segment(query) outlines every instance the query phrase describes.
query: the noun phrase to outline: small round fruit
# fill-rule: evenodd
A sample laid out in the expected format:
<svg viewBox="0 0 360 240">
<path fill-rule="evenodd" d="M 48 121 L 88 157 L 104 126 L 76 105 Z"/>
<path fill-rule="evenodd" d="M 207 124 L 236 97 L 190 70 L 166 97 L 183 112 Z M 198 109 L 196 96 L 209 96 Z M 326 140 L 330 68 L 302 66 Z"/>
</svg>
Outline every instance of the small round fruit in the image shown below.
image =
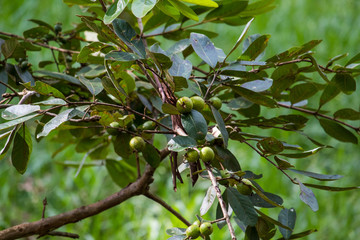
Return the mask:
<svg viewBox="0 0 360 240">
<path fill-rule="evenodd" d="M 220 109 L 222 105 L 222 103 L 221 99 L 220 99 L 217 97 L 213 97 L 209 99 L 210 104 L 216 108 L 216 109 Z"/>
<path fill-rule="evenodd" d="M 21 62 L 20 67 L 22 71 L 23 69 L 23 71 L 27 69 L 28 69 L 29 65 L 28 61 L 25 60 Z"/>
<path fill-rule="evenodd" d="M 188 162 L 196 162 L 199 158 L 200 157 L 198 151 L 194 150 L 195 149 L 192 149 L 188 150 L 185 156 L 185 158 L 186 158 Z"/>
<path fill-rule="evenodd" d="M 236 189 L 237 187 L 238 192 L 244 195 L 250 195 L 252 192 L 252 188 L 249 186 L 241 182 L 242 183 L 237 184 Z"/>
<path fill-rule="evenodd" d="M 152 121 L 146 121 L 142 126 L 143 130 L 154 130 L 156 127 L 156 123 Z"/>
<path fill-rule="evenodd" d="M 140 151 L 144 150 L 146 142 L 145 144 L 145 140 L 144 142 L 143 138 L 136 136 L 131 139 L 129 144 L 131 148 L 132 149 L 136 151 L 142 152 Z"/>
<path fill-rule="evenodd" d="M 112 128 L 119 128 L 120 126 L 121 125 L 117 122 L 111 122 L 110 125 Z"/>
<path fill-rule="evenodd" d="M 211 235 L 212 231 L 213 233 L 213 228 L 211 223 L 209 222 L 205 222 L 201 224 L 200 227 L 200 231 L 202 235 L 207 236 Z"/>
<path fill-rule="evenodd" d="M 201 149 L 200 154 L 200 158 L 205 162 L 209 162 L 213 160 L 215 156 L 215 154 L 213 150 L 209 147 L 205 147 Z"/>
<path fill-rule="evenodd" d="M 62 24 L 61 23 L 57 23 L 54 28 L 55 33 L 57 34 L 62 31 Z"/>
<path fill-rule="evenodd" d="M 198 225 L 193 225 L 189 226 L 186 230 L 186 236 L 192 238 L 190 239 L 195 239 L 199 237 L 200 235 L 200 229 Z"/>
<path fill-rule="evenodd" d="M 199 220 L 197 220 L 191 225 L 196 225 L 200 227 L 201 223 Z"/>
<path fill-rule="evenodd" d="M 193 104 L 193 109 L 201 112 L 204 109 L 205 105 L 205 101 L 199 96 L 194 96 L 190 98 Z"/>
<path fill-rule="evenodd" d="M 193 104 L 190 98 L 186 97 L 181 97 L 183 98 L 178 99 L 176 105 L 177 108 L 180 113 L 187 113 L 191 111 L 193 107 Z"/>
</svg>

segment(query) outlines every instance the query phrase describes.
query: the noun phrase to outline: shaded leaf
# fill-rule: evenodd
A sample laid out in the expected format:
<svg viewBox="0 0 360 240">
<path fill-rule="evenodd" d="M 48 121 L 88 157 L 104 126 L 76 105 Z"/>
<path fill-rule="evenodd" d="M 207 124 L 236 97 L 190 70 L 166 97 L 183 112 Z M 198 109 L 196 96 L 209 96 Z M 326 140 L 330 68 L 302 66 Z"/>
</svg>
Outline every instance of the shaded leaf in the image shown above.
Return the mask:
<svg viewBox="0 0 360 240">
<path fill-rule="evenodd" d="M 216 153 L 217 151 L 216 157 L 218 157 L 223 161 L 222 163 L 226 169 L 227 169 L 234 172 L 240 171 L 241 169 L 240 165 L 237 159 L 231 151 L 222 147 L 223 146 L 215 145 Z"/>
<path fill-rule="evenodd" d="M 192 63 L 188 60 L 182 60 L 179 56 L 175 55 L 174 54 L 171 58 L 171 59 L 173 63 L 170 69 L 169 70 L 169 74 L 173 76 L 178 76 L 186 78 L 184 79 L 189 79 L 192 69 Z"/>
<path fill-rule="evenodd" d="M 250 101 L 257 104 L 266 106 L 272 108 L 276 107 L 277 105 L 276 101 L 261 94 L 247 89 L 242 87 L 240 87 L 232 86 L 231 89 L 238 94 Z"/>
<path fill-rule="evenodd" d="M 305 171 L 293 169 L 289 169 L 293 172 L 307 176 L 321 181 L 332 181 L 337 180 L 343 178 L 343 176 L 339 175 L 327 175 L 321 174 Z"/>
<path fill-rule="evenodd" d="M 339 110 L 334 113 L 334 118 L 337 118 L 351 120 L 360 120 L 360 112 L 358 111 L 356 111 L 350 108 L 344 108 Z"/>
<path fill-rule="evenodd" d="M 221 136 L 224 142 L 224 147 L 227 148 L 229 137 L 229 135 L 226 129 L 226 127 L 223 119 L 221 115 L 217 109 L 215 107 L 211 106 L 211 109 L 214 117 L 221 133 Z"/>
<path fill-rule="evenodd" d="M 143 156 L 147 163 L 148 163 L 154 168 L 158 167 L 158 164 L 159 166 L 161 160 L 160 155 L 158 151 L 154 146 L 150 144 L 146 144 L 145 148 L 142 152 Z"/>
<path fill-rule="evenodd" d="M 252 203 L 247 196 L 245 196 L 239 193 L 235 188 L 230 187 L 228 188 L 227 189 L 227 198 L 229 203 L 237 217 L 246 225 L 253 226 L 255 226 L 257 221 L 258 216 Z"/>
<path fill-rule="evenodd" d="M 264 150 L 265 153 L 277 154 L 283 151 L 284 150 L 284 146 L 281 141 L 280 141 L 273 137 L 269 137 L 263 139 L 258 142 L 260 144 L 262 148 L 261 150 Z"/>
<path fill-rule="evenodd" d="M 1 51 L 5 58 L 6 59 L 10 57 L 11 57 L 19 43 L 18 42 L 16 38 L 12 38 L 5 40 L 5 41 L 1 46 Z"/>
<path fill-rule="evenodd" d="M 334 82 L 337 87 L 344 93 L 348 95 L 349 95 L 353 92 L 356 91 L 356 82 L 354 78 L 353 78 L 351 74 L 343 73 L 337 73 L 334 77 Z"/>
<path fill-rule="evenodd" d="M 17 73 L 19 77 L 23 83 L 29 83 L 33 86 L 35 83 L 35 81 L 33 77 L 29 71 L 27 70 L 23 70 L 17 65 L 15 65 L 15 68 Z"/>
<path fill-rule="evenodd" d="M 311 189 L 308 188 L 298 180 L 296 181 L 299 183 L 300 191 L 300 199 L 310 207 L 314 212 L 318 210 L 319 208 L 317 200 L 314 194 Z"/>
<path fill-rule="evenodd" d="M 279 155 L 291 158 L 304 158 L 312 155 L 315 154 L 324 148 L 325 148 L 325 146 L 321 146 L 319 147 L 318 147 L 314 149 L 298 153 L 280 153 Z"/>
<path fill-rule="evenodd" d="M 247 89 L 248 89 L 255 92 L 262 92 L 269 89 L 272 85 L 273 83 L 272 79 L 266 78 L 264 79 L 266 80 L 256 80 L 248 82 L 245 83 L 240 86 Z"/>
<path fill-rule="evenodd" d="M 283 159 L 278 158 L 280 157 L 275 156 L 274 158 L 278 165 L 280 169 L 282 169 L 286 170 L 286 169 L 294 167 L 294 166 L 287 161 Z"/>
<path fill-rule="evenodd" d="M 283 199 L 279 196 L 272 193 L 266 192 L 262 192 L 259 190 L 255 188 L 253 188 L 256 192 L 256 194 L 252 194 L 249 198 L 253 204 L 255 206 L 263 208 L 273 208 L 277 206 L 279 206 L 283 204 Z"/>
<path fill-rule="evenodd" d="M 269 35 L 264 35 L 257 37 L 247 48 L 243 53 L 238 59 L 239 60 L 244 60 L 249 61 L 254 60 L 264 51 L 271 36 Z"/>
<path fill-rule="evenodd" d="M 85 85 L 92 95 L 96 96 L 97 95 L 101 92 L 104 88 L 102 84 L 102 82 L 100 78 L 91 79 L 91 80 L 86 78 L 82 76 L 79 76 L 79 79 L 81 83 Z"/>
<path fill-rule="evenodd" d="M 188 136 L 182 136 L 178 135 L 170 140 L 167 145 L 168 149 L 171 151 L 179 152 L 184 150 L 187 148 L 189 148 L 197 146 L 197 144 L 196 140 Z"/>
<path fill-rule="evenodd" d="M 317 230 L 315 229 L 310 229 L 312 230 L 308 230 L 300 233 L 294 234 L 291 235 L 289 239 L 297 239 L 302 238 L 311 234 L 315 232 L 317 232 Z M 284 238 L 279 238 L 281 239 L 277 239 L 280 240 L 284 240 Z"/>
<path fill-rule="evenodd" d="M 296 218 L 296 213 L 295 209 L 291 208 L 292 209 L 286 209 L 286 208 L 281 210 L 278 216 L 278 221 L 292 230 L 290 230 L 286 228 L 279 227 L 279 229 L 284 238 L 285 239 L 289 239 L 295 226 Z"/>
<path fill-rule="evenodd" d="M 358 144 L 358 140 L 356 136 L 351 132 L 339 124 L 333 121 L 326 119 L 319 119 L 320 124 L 326 133 L 330 136 L 340 141 L 345 142 L 350 142 L 354 144 Z"/>
<path fill-rule="evenodd" d="M 312 184 L 308 183 L 304 183 L 304 185 L 310 187 L 322 190 L 331 191 L 336 191 L 334 192 L 342 191 L 346 191 L 351 190 L 360 189 L 360 187 L 356 186 L 352 187 L 336 187 L 320 185 Z"/>
<path fill-rule="evenodd" d="M 196 140 L 201 140 L 205 138 L 207 131 L 207 124 L 205 119 L 202 114 L 195 110 L 192 110 L 190 113 L 181 115 L 181 120 L 182 124 L 188 135 Z"/>
<path fill-rule="evenodd" d="M 123 188 L 127 186 L 130 183 L 136 180 L 136 169 L 132 166 L 124 161 L 123 160 L 119 161 L 107 159 L 105 165 L 108 172 L 114 183 L 115 182 L 119 187 Z"/>
<path fill-rule="evenodd" d="M 76 78 L 72 76 L 65 74 L 55 72 L 51 72 L 43 70 L 39 70 L 39 71 L 34 72 L 43 75 L 57 79 L 62 80 L 78 85 L 80 85 L 80 81 Z"/>
<path fill-rule="evenodd" d="M 290 230 L 292 229 L 290 228 L 289 227 L 274 219 L 268 216 L 257 209 L 255 209 L 258 214 L 264 219 L 269 222 L 274 224 L 285 229 Z"/>
<path fill-rule="evenodd" d="M 65 96 L 57 89 L 45 83 L 40 81 L 36 81 L 35 84 L 35 86 L 31 86 L 31 83 L 29 82 L 22 85 L 26 88 L 26 89 L 34 91 L 42 95 L 48 96 L 52 96 L 56 98 L 66 99 L 65 98 Z"/>
<path fill-rule="evenodd" d="M 20 174 L 24 174 L 27 168 L 28 162 L 29 161 L 32 150 L 32 142 L 31 135 L 28 129 L 25 124 L 22 124 L 22 125 L 18 131 L 17 131 L 15 136 L 14 141 L 12 152 L 11 159 L 13 165 Z"/>
<path fill-rule="evenodd" d="M 297 103 L 303 100 L 307 99 L 311 97 L 318 92 L 318 90 L 316 86 L 312 83 L 301 83 L 303 84 L 299 84 L 290 89 L 290 100 L 292 104 Z"/>
<path fill-rule="evenodd" d="M 108 60 L 124 62 L 129 62 L 134 61 L 139 59 L 141 58 L 137 55 L 133 53 L 118 51 L 113 51 L 105 55 L 105 59 Z"/>
<path fill-rule="evenodd" d="M 173 236 L 185 234 L 186 230 L 185 228 L 170 228 L 172 229 L 167 229 L 166 232 L 168 235 Z"/>
<path fill-rule="evenodd" d="M 168 103 L 164 103 L 162 106 L 162 109 L 163 113 L 174 115 L 176 115 L 180 114 L 180 113 L 176 107 L 175 106 Z"/>
</svg>

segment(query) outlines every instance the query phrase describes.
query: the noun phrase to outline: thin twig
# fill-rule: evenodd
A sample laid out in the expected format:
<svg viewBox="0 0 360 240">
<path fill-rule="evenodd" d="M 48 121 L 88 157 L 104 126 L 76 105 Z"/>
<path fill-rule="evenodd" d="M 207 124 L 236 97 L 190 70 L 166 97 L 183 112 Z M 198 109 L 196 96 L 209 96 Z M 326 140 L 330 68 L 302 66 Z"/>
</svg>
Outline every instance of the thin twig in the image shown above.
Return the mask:
<svg viewBox="0 0 360 240">
<path fill-rule="evenodd" d="M 99 0 L 100 3 L 104 12 L 106 13 L 107 11 L 107 9 L 105 4 L 103 0 Z"/>
<path fill-rule="evenodd" d="M 290 105 L 283 104 L 281 103 L 277 103 L 278 106 L 286 108 L 291 109 L 298 111 L 315 116 L 317 116 L 331 120 L 341 124 L 350 128 L 354 130 L 358 133 L 360 133 L 360 127 L 355 127 L 351 125 L 337 119 L 333 117 L 328 116 L 315 111 L 313 111 L 306 109 L 297 107 Z"/>
<path fill-rule="evenodd" d="M 19 96 L 18 92 L 12 87 L 8 84 L 3 82 L 4 81 L 0 81 L 0 85 L 1 84 L 5 86 L 11 90 L 13 91 L 16 96 Z"/>
<path fill-rule="evenodd" d="M 57 47 L 51 46 L 50 45 L 38 42 L 27 39 L 24 38 L 18 35 L 13 34 L 9 33 L 3 32 L 0 31 L 0 35 L 2 35 L 16 38 L 33 44 L 36 45 L 50 49 L 52 49 L 56 51 L 67 53 L 73 54 L 76 53 L 80 53 L 79 51 L 75 51 L 61 48 Z"/>
<path fill-rule="evenodd" d="M 186 220 L 182 215 L 175 210 L 169 205 L 167 203 L 157 196 L 149 192 L 147 192 L 143 195 L 150 199 L 156 202 L 162 206 L 166 209 L 181 221 L 188 226 L 189 226 L 192 224 Z"/>
<path fill-rule="evenodd" d="M 291 180 L 291 182 L 297 185 L 299 184 L 292 178 L 282 169 L 277 165 L 270 159 L 257 149 L 245 140 L 241 141 L 243 142 L 253 149 L 256 152 L 262 157 L 266 159 L 267 161 L 273 165 L 279 170 L 286 176 Z"/>
<path fill-rule="evenodd" d="M 55 50 L 51 49 L 51 52 L 55 63 L 57 68 L 58 72 L 60 72 L 59 64 L 54 53 L 54 51 Z"/>
<path fill-rule="evenodd" d="M 217 183 L 216 178 L 212 172 L 210 167 L 208 166 L 210 165 L 206 165 L 206 168 L 213 186 L 216 192 L 217 197 L 222 211 L 224 217 L 227 223 L 231 237 L 232 240 L 236 240 L 236 238 L 234 230 L 230 221 L 230 218 L 227 209 L 226 204 L 222 197 L 220 188 L 219 188 Z"/>
</svg>

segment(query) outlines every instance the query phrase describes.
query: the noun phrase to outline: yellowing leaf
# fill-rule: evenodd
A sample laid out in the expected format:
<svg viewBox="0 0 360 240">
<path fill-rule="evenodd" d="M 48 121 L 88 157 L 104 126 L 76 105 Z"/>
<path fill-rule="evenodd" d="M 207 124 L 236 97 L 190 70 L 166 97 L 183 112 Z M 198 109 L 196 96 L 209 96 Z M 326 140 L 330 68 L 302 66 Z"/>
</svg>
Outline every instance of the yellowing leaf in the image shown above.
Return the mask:
<svg viewBox="0 0 360 240">
<path fill-rule="evenodd" d="M 209 7 L 213 7 L 217 8 L 218 6 L 219 5 L 215 2 L 211 0 L 181 0 L 181 1 L 190 3 L 203 6 Z"/>
</svg>

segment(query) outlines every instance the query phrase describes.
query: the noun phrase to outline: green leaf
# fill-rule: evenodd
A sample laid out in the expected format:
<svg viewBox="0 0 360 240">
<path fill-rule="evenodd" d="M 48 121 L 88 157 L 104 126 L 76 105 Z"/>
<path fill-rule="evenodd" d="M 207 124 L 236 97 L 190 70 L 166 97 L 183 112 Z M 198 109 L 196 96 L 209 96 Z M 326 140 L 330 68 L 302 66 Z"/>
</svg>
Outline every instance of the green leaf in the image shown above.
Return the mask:
<svg viewBox="0 0 360 240">
<path fill-rule="evenodd" d="M 132 13 L 138 18 L 143 18 L 155 5 L 157 1 L 155 0 L 133 0 L 131 8 Z"/>
<path fill-rule="evenodd" d="M 108 77 L 106 76 L 102 78 L 102 84 L 106 92 L 110 94 L 122 102 L 125 97 L 125 95 L 120 93 L 115 87 L 112 80 Z"/>
<path fill-rule="evenodd" d="M 211 0 L 181 0 L 181 1 L 190 3 L 202 6 L 208 7 L 212 7 L 217 8 L 218 6 L 219 5 L 215 2 Z"/>
<path fill-rule="evenodd" d="M 305 83 L 299 84 L 290 89 L 290 100 L 292 104 L 294 104 L 311 97 L 318 92 L 318 90 L 316 86 L 312 83 L 308 82 L 310 83 Z"/>
<path fill-rule="evenodd" d="M 16 38 L 11 38 L 6 40 L 5 40 L 4 44 L 1 45 L 1 51 L 6 59 L 12 56 L 15 50 L 19 43 L 18 42 Z"/>
<path fill-rule="evenodd" d="M 51 106 L 56 105 L 63 105 L 68 104 L 62 99 L 57 98 L 53 98 L 51 99 L 50 99 L 43 101 L 33 103 L 33 104 L 38 105 L 46 105 L 44 106 L 49 105 Z"/>
<path fill-rule="evenodd" d="M 127 95 L 124 89 L 120 86 L 118 81 L 115 77 L 112 71 L 108 65 L 107 61 L 105 59 L 105 64 L 106 70 L 108 74 L 109 78 L 110 77 L 109 79 L 111 83 L 110 85 L 111 85 L 115 88 L 117 92 L 123 94 L 124 96 L 128 96 Z M 104 87 L 106 90 L 105 86 Z M 104 81 L 104 78 L 103 79 Z"/>
<path fill-rule="evenodd" d="M 277 105 L 276 101 L 261 94 L 242 87 L 232 86 L 231 89 L 238 94 L 250 101 L 257 104 L 266 106 L 271 108 L 275 108 Z"/>
<path fill-rule="evenodd" d="M 161 160 L 160 155 L 158 151 L 154 146 L 150 144 L 146 144 L 145 148 L 142 153 L 144 158 L 146 161 L 148 163 L 154 168 L 158 167 L 160 163 Z"/>
<path fill-rule="evenodd" d="M 218 59 L 218 55 L 214 45 L 208 37 L 202 34 L 196 33 L 191 33 L 190 37 L 190 41 L 193 48 L 197 55 L 209 65 L 213 68 L 217 65 Z"/>
<path fill-rule="evenodd" d="M 163 113 L 169 114 L 172 115 L 179 115 L 180 113 L 177 108 L 173 105 L 166 103 L 165 102 L 162 106 L 162 109 Z"/>
<path fill-rule="evenodd" d="M 24 174 L 27 168 L 28 162 L 29 161 L 32 150 L 32 142 L 31 135 L 28 129 L 25 124 L 22 124 L 22 125 L 18 131 L 17 131 L 15 136 L 14 141 L 12 152 L 11 159 L 13 165 L 20 174 Z"/>
<path fill-rule="evenodd" d="M 179 235 L 173 236 L 167 239 L 168 240 L 183 240 L 187 238 L 185 234 L 181 235 Z"/>
<path fill-rule="evenodd" d="M 240 171 L 241 169 L 240 165 L 237 159 L 231 151 L 222 147 L 223 146 L 215 145 L 216 153 L 217 151 L 216 157 L 220 158 L 220 160 L 226 169 L 227 169 L 234 172 Z"/>
<path fill-rule="evenodd" d="M 248 89 L 255 92 L 262 92 L 269 89 L 272 85 L 273 83 L 272 79 L 266 78 L 263 80 L 256 80 L 248 82 L 245 83 L 240 86 L 247 89 Z"/>
<path fill-rule="evenodd" d="M 221 115 L 217 109 L 215 107 L 211 106 L 211 109 L 214 117 L 221 133 L 221 136 L 224 142 L 224 146 L 226 149 L 228 145 L 229 135 L 226 129 L 226 127 L 223 119 Z"/>
<path fill-rule="evenodd" d="M 29 82 L 22 85 L 26 88 L 26 89 L 34 91 L 42 95 L 48 96 L 52 96 L 56 98 L 65 99 L 65 97 L 60 91 L 53 87 L 45 83 L 40 81 L 36 81 L 35 84 L 35 86 L 31 86 L 31 83 Z"/>
<path fill-rule="evenodd" d="M 274 219 L 268 216 L 262 212 L 257 209 L 255 209 L 258 214 L 264 219 L 269 222 L 274 224 L 285 229 L 292 230 L 289 227 Z"/>
<path fill-rule="evenodd" d="M 174 55 L 171 58 L 171 59 L 173 63 L 170 69 L 169 70 L 169 74 L 173 76 L 184 77 L 182 78 L 189 79 L 192 69 L 192 63 L 188 60 L 184 60 L 179 57 L 180 56 Z"/>
<path fill-rule="evenodd" d="M 251 61 L 256 59 L 265 49 L 271 36 L 269 35 L 263 35 L 258 37 L 247 47 L 247 48 L 243 53 L 238 59 L 239 60 Z"/>
<path fill-rule="evenodd" d="M 316 70 L 319 74 L 323 80 L 324 80 L 328 83 L 330 82 L 326 75 L 319 66 L 315 58 L 310 54 L 306 54 L 302 57 L 305 58 L 309 58 L 311 61 Z"/>
<path fill-rule="evenodd" d="M 263 192 L 256 188 L 252 188 L 255 190 L 256 194 L 252 194 L 249 198 L 255 207 L 268 208 L 280 207 L 284 208 L 281 205 L 283 204 L 283 200 L 280 196 L 267 192 Z"/>
<path fill-rule="evenodd" d="M 291 208 L 292 209 L 286 209 L 286 208 L 281 210 L 278 216 L 278 221 L 292 230 L 287 229 L 285 228 L 279 227 L 279 229 L 285 240 L 289 239 L 295 226 L 296 218 L 296 213 L 295 209 Z"/>
<path fill-rule="evenodd" d="M 324 104 L 328 102 L 332 99 L 336 97 L 340 92 L 340 90 L 336 85 L 334 79 L 334 77 L 331 82 L 326 86 L 320 98 L 319 104 L 321 108 Z"/>
<path fill-rule="evenodd" d="M 257 231 L 256 227 L 248 226 L 247 225 L 245 233 L 245 237 L 244 240 L 260 240 L 259 235 Z"/>
<path fill-rule="evenodd" d="M 221 5 L 217 8 L 211 11 L 205 18 L 205 20 L 215 19 L 218 18 L 222 18 L 230 16 L 235 16 L 239 14 L 246 8 L 248 4 L 248 0 L 234 1 L 230 0 L 232 1 L 223 1 Z"/>
<path fill-rule="evenodd" d="M 356 111 L 350 108 L 344 108 L 339 110 L 334 113 L 334 118 L 337 118 L 351 120 L 360 120 L 360 112 L 358 111 Z"/>
<path fill-rule="evenodd" d="M 157 2 L 156 7 L 160 9 L 162 13 L 163 13 L 171 17 L 176 21 L 179 21 L 180 17 L 180 11 L 172 5 L 166 0 L 161 0 Z"/>
<path fill-rule="evenodd" d="M 6 120 L 13 120 L 17 118 L 22 117 L 31 113 L 33 113 L 40 110 L 40 107 L 35 105 L 25 104 L 21 104 L 19 105 L 14 105 L 7 108 L 1 113 L 1 117 Z"/>
<path fill-rule="evenodd" d="M 241 15 L 246 16 L 252 16 L 261 14 L 270 11 L 276 7 L 277 6 L 271 4 L 276 0 L 261 0 L 252 3 L 248 5 L 246 9 L 241 13 Z"/>
<path fill-rule="evenodd" d="M 109 24 L 113 22 L 113 20 L 117 18 L 123 11 L 126 7 L 130 0 L 116 0 L 107 10 L 104 16 L 104 22 L 105 24 Z"/>
<path fill-rule="evenodd" d="M 274 156 L 274 158 L 280 169 L 281 169 L 285 170 L 289 168 L 293 168 L 294 166 L 287 161 L 276 156 Z"/>
<path fill-rule="evenodd" d="M 95 96 L 99 94 L 104 88 L 103 87 L 102 82 L 100 78 L 91 79 L 91 80 L 84 77 L 80 75 L 79 78 L 80 82 L 89 90 L 91 94 Z"/>
<path fill-rule="evenodd" d="M 334 82 L 337 87 L 344 93 L 348 95 L 349 95 L 353 92 L 356 91 L 356 82 L 354 78 L 353 78 L 351 74 L 343 73 L 337 73 L 334 78 Z"/>
<path fill-rule="evenodd" d="M 181 2 L 177 0 L 168 0 L 173 6 L 179 10 L 182 14 L 190 19 L 191 19 L 195 21 L 199 21 L 199 19 L 196 13 L 189 7 Z"/>
<path fill-rule="evenodd" d="M 28 83 L 28 82 L 32 85 L 36 84 L 35 83 L 35 81 L 33 77 L 29 71 L 27 70 L 23 70 L 17 65 L 15 65 L 15 69 L 19 77 L 23 83 Z"/>
<path fill-rule="evenodd" d="M 239 193 L 235 188 L 231 187 L 227 188 L 227 198 L 229 203 L 237 217 L 246 225 L 253 226 L 255 226 L 257 222 L 258 216 L 252 203 L 247 196 L 245 196 Z"/>
<path fill-rule="evenodd" d="M 360 58 L 360 53 L 359 53 L 356 55 L 348 61 L 345 65 L 346 66 L 347 66 L 353 63 L 359 62 Z"/>
<path fill-rule="evenodd" d="M 108 60 L 124 62 L 131 62 L 139 59 L 141 58 L 137 55 L 133 53 L 124 52 L 118 51 L 113 51 L 105 55 L 105 59 Z"/>
<path fill-rule="evenodd" d="M 319 210 L 319 208 L 317 200 L 314 194 L 311 189 L 308 188 L 298 180 L 296 181 L 298 182 L 300 189 L 300 199 L 310 207 L 314 212 Z"/>
<path fill-rule="evenodd" d="M 315 154 L 327 146 L 321 146 L 319 147 L 318 147 L 314 149 L 298 153 L 282 153 L 278 154 L 280 155 L 291 158 L 304 158 Z"/>
<path fill-rule="evenodd" d="M 47 34 L 49 33 L 49 29 L 47 27 L 39 26 L 38 27 L 32 28 L 25 31 L 24 32 L 23 34 L 25 38 L 41 39 L 43 37 Z"/>
<path fill-rule="evenodd" d="M 179 152 L 184 150 L 187 148 L 189 148 L 197 146 L 197 144 L 196 140 L 188 136 L 182 136 L 178 135 L 170 140 L 167 145 L 167 146 L 170 151 Z"/>
<path fill-rule="evenodd" d="M 119 132 L 114 139 L 113 137 L 112 139 L 114 150 L 119 156 L 125 159 L 128 159 L 132 153 L 133 152 L 129 145 L 129 143 L 132 137 L 131 135 L 127 133 Z"/>
<path fill-rule="evenodd" d="M 4 158 L 6 156 L 7 152 L 10 148 L 17 131 L 19 127 L 19 125 L 16 125 L 13 129 L 1 135 L 1 139 L 7 137 L 7 139 L 3 148 L 1 149 L 0 154 L 0 160 Z"/>
<path fill-rule="evenodd" d="M 136 180 L 136 169 L 132 166 L 124 161 L 123 160 L 119 161 L 107 159 L 105 165 L 108 172 L 110 176 L 115 183 L 122 188 L 126 187 L 128 184 Z"/>
<path fill-rule="evenodd" d="M 292 234 L 289 239 L 297 239 L 305 237 L 315 232 L 317 232 L 317 230 L 316 229 L 312 229 L 310 230 L 304 231 L 296 234 Z M 280 240 L 284 240 L 284 238 L 279 238 L 281 239 L 277 239 Z"/>
<path fill-rule="evenodd" d="M 184 235 L 186 231 L 186 228 L 170 228 L 172 229 L 167 229 L 166 232 L 168 235 L 173 236 L 180 235 Z"/>
<path fill-rule="evenodd" d="M 196 140 L 201 140 L 205 138 L 207 131 L 207 124 L 205 119 L 202 114 L 195 110 L 193 110 L 189 113 L 181 115 L 181 121 L 184 128 L 188 135 Z"/>
<path fill-rule="evenodd" d="M 143 39 L 135 39 L 133 38 L 137 35 L 136 34 L 135 30 L 131 27 L 129 23 L 128 24 L 125 20 L 119 19 L 115 19 L 112 24 L 113 24 L 114 30 L 117 36 L 130 48 L 137 54 L 145 59 L 146 55 L 145 47 L 142 40 Z"/>
<path fill-rule="evenodd" d="M 273 137 L 267 137 L 269 138 L 265 138 L 259 141 L 259 143 L 264 151 L 266 153 L 277 154 L 283 151 L 284 150 L 284 146 L 281 141 L 280 141 Z"/>
<path fill-rule="evenodd" d="M 308 183 L 304 183 L 304 185 L 309 187 L 318 189 L 322 190 L 338 192 L 339 191 L 346 191 L 351 190 L 360 189 L 360 187 L 356 186 L 352 187 L 336 187 L 320 185 L 312 184 Z"/>
<path fill-rule="evenodd" d="M 65 74 L 55 72 L 51 72 L 43 70 L 38 70 L 40 71 L 35 71 L 35 73 L 38 73 L 45 76 L 51 77 L 57 79 L 62 80 L 78 85 L 80 85 L 80 81 L 76 78 L 72 76 Z"/>
<path fill-rule="evenodd" d="M 8 75 L 5 69 L 6 68 L 1 66 L 0 69 L 0 81 L 6 84 L 8 83 Z M 6 86 L 2 84 L 0 84 L 0 100 L 2 100 L 2 94 L 4 94 L 7 90 L 7 86 Z"/>
<path fill-rule="evenodd" d="M 47 123 L 44 126 L 42 132 L 37 135 L 37 138 L 44 137 L 42 136 L 47 136 L 50 132 L 58 127 L 63 123 L 69 120 L 75 116 L 76 115 L 74 109 L 67 109 L 59 114 L 53 118 Z"/>
<path fill-rule="evenodd" d="M 290 171 L 310 177 L 321 181 L 332 181 L 337 180 L 343 178 L 343 176 L 339 175 L 327 175 L 321 174 L 305 171 L 293 169 L 290 169 Z"/>
<path fill-rule="evenodd" d="M 23 116 L 25 117 L 17 118 L 17 119 L 6 122 L 0 124 L 0 130 L 6 129 L 10 127 L 12 127 L 18 124 L 22 123 L 35 117 L 39 115 L 40 114 L 32 114 L 34 115 Z"/>
<path fill-rule="evenodd" d="M 351 132 L 339 124 L 333 121 L 326 119 L 319 119 L 320 124 L 326 133 L 330 136 L 340 141 L 345 142 L 350 142 L 354 144 L 358 144 L 358 140 L 356 136 Z"/>
<path fill-rule="evenodd" d="M 206 194 L 201 205 L 200 210 L 200 216 L 202 216 L 206 214 L 214 202 L 216 198 L 216 192 L 214 187 L 212 186 L 211 185 L 208 189 Z"/>
</svg>

